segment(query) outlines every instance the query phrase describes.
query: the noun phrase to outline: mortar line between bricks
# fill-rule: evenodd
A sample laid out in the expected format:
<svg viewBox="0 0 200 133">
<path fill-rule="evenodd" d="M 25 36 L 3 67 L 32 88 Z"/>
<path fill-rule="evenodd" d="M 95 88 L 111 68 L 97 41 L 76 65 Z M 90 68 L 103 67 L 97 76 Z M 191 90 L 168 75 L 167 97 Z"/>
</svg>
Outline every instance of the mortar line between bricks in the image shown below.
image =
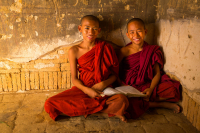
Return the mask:
<svg viewBox="0 0 200 133">
<path fill-rule="evenodd" d="M 16 120 L 18 116 L 18 111 L 21 107 L 24 100 L 27 94 L 26 93 L 21 103 L 20 104 L 19 108 L 15 111 L 16 113 L 16 115 L 13 121 L 14 121 L 14 125 L 12 130 L 14 130 L 16 125 Z M 16 95 L 18 95 L 17 93 Z"/>
<path fill-rule="evenodd" d="M 166 115 L 162 114 L 167 121 L 169 123 L 171 122 L 167 119 Z"/>
<path fill-rule="evenodd" d="M 177 124 L 179 123 L 175 124 L 176 125 L 182 129 L 185 133 L 187 133 L 187 131 L 184 131 L 186 130 Z"/>
<path fill-rule="evenodd" d="M 145 133 L 147 133 L 147 132 L 142 124 L 141 125 L 142 130 L 143 129 Z"/>
</svg>

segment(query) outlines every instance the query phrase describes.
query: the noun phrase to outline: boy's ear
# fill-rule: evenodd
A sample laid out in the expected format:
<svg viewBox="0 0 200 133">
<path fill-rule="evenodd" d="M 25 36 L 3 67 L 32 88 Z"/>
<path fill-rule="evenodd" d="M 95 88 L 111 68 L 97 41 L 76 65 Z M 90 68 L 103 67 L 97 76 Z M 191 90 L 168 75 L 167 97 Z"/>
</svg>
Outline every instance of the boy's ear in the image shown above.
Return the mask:
<svg viewBox="0 0 200 133">
<path fill-rule="evenodd" d="M 79 25 L 78 28 L 79 32 L 82 32 L 81 27 L 83 26 Z"/>
<path fill-rule="evenodd" d="M 101 28 L 99 28 L 98 31 L 99 34 L 101 32 Z"/>
<path fill-rule="evenodd" d="M 126 31 L 126 35 L 129 39 L 129 35 Z"/>
<path fill-rule="evenodd" d="M 145 36 L 147 33 L 147 29 L 145 29 Z"/>
</svg>

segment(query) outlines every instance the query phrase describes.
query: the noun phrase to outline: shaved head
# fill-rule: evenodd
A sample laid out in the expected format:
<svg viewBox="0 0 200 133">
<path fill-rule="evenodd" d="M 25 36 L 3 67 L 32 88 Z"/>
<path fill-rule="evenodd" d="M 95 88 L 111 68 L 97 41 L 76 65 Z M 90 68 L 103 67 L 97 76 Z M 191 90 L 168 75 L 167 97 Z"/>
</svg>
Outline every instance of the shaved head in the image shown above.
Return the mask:
<svg viewBox="0 0 200 133">
<path fill-rule="evenodd" d="M 132 22 L 136 21 L 140 23 L 144 28 L 145 29 L 146 29 L 145 26 L 145 24 L 143 20 L 139 18 L 132 18 L 132 19 L 128 21 L 127 26 L 127 33 L 128 31 L 128 25 Z"/>
<path fill-rule="evenodd" d="M 92 20 L 98 23 L 99 25 L 99 19 L 95 16 L 91 15 L 87 15 L 83 17 L 82 16 L 81 23 L 82 26 L 82 22 L 87 19 L 88 20 Z"/>
</svg>

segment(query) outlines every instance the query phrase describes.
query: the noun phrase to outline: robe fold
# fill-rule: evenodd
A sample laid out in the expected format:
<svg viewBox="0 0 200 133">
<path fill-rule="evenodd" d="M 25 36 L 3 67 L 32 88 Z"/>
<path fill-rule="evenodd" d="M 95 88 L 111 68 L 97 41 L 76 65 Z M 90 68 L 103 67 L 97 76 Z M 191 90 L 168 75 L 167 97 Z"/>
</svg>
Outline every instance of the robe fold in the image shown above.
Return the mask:
<svg viewBox="0 0 200 133">
<path fill-rule="evenodd" d="M 100 41 L 96 40 L 95 42 L 95 46 L 89 51 L 80 57 L 77 61 L 78 64 L 79 78 L 85 86 L 90 87 L 91 87 L 95 84 L 107 79 L 111 74 L 115 74 L 118 75 L 119 67 L 119 65 L 117 57 L 111 45 L 108 44 L 104 41 Z M 49 113 L 50 117 L 54 120 L 59 114 L 63 113 L 69 116 L 75 116 L 86 115 L 94 113 L 101 111 L 104 107 L 108 98 L 107 96 L 103 97 L 99 97 L 91 98 L 89 96 L 79 89 L 77 87 L 73 86 L 71 89 L 67 90 L 47 99 L 44 106 L 47 113 Z"/>
<path fill-rule="evenodd" d="M 163 56 L 159 46 L 155 45 L 150 45 L 145 42 L 144 42 L 143 46 L 143 50 L 141 51 L 128 56 L 123 59 L 121 64 L 123 64 L 123 65 L 120 69 L 120 78 L 125 85 L 130 85 L 142 92 L 147 88 L 149 88 L 152 80 L 154 76 L 153 72 L 154 64 L 157 63 L 159 64 L 161 74 L 161 78 L 158 84 L 153 91 L 151 97 L 150 96 L 150 101 L 154 102 L 159 97 L 166 98 L 167 100 L 166 101 L 172 102 L 176 102 L 180 100 L 180 83 L 177 81 L 173 80 L 166 75 L 163 70 Z M 142 109 L 146 110 L 147 108 L 148 110 L 148 103 L 139 98 L 138 99 L 138 105 L 140 105 L 140 107 L 138 107 L 134 104 L 130 104 L 133 102 L 129 99 L 129 106 L 135 106 L 133 107 L 128 107 L 130 108 L 134 108 L 134 109 L 140 116 L 142 113 Z M 132 114 L 135 115 L 132 117 L 137 117 L 137 115 Z M 130 43 L 126 45 L 130 45 L 132 43 Z M 137 111 L 137 107 L 138 109 L 140 111 Z M 132 103 L 135 103 L 136 99 L 135 101 Z"/>
</svg>

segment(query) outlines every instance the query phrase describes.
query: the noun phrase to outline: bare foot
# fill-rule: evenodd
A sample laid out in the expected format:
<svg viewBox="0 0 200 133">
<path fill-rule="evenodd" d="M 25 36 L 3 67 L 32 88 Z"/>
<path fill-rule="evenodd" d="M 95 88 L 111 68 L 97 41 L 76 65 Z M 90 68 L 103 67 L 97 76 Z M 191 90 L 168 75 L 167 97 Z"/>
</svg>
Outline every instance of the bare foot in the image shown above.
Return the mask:
<svg viewBox="0 0 200 133">
<path fill-rule="evenodd" d="M 174 109 L 174 113 L 180 113 L 180 106 L 174 103 L 171 104 L 173 104 L 171 108 L 173 111 Z"/>
<path fill-rule="evenodd" d="M 121 116 L 117 115 L 115 116 L 119 118 L 124 122 L 127 123 L 127 120 L 125 116 Z"/>
</svg>

